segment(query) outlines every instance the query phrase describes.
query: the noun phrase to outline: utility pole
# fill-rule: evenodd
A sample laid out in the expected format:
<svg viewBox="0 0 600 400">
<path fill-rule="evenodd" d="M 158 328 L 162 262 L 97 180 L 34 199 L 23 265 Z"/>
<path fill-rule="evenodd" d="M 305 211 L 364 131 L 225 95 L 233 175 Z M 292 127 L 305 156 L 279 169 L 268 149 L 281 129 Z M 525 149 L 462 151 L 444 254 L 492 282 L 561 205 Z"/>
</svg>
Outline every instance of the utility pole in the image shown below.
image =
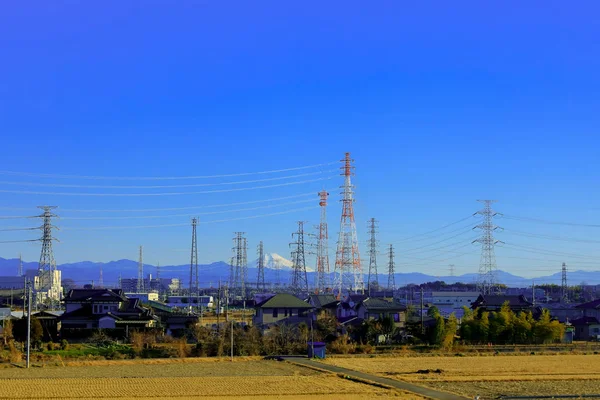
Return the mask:
<svg viewBox="0 0 600 400">
<path fill-rule="evenodd" d="M 297 295 L 300 294 L 308 293 L 308 284 L 306 268 L 305 253 L 304 226 L 304 221 L 298 221 L 298 231 L 292 234 L 292 237 L 296 239 L 296 241 L 289 244 L 294 247 L 292 253 L 293 267 L 291 289 L 293 293 Z"/>
<path fill-rule="evenodd" d="M 257 288 L 258 292 L 265 292 L 266 290 L 264 272 L 264 248 L 263 241 L 260 241 L 257 252 L 258 254 L 258 258 L 257 267 L 258 271 L 257 282 Z"/>
<path fill-rule="evenodd" d="M 423 336 L 425 334 L 424 317 L 424 293 L 423 288 L 421 285 L 420 292 L 420 304 L 421 328 L 421 332 Z"/>
<path fill-rule="evenodd" d="M 335 286 L 337 290 L 338 297 L 341 297 L 343 291 L 349 290 L 363 293 L 364 287 L 363 276 L 358 244 L 354 212 L 354 197 L 353 186 L 351 182 L 351 178 L 354 168 L 350 153 L 345 153 L 342 169 L 344 178 L 344 184 L 342 187 L 342 210 L 339 235 L 337 245 L 335 269 L 336 271 L 336 279 Z"/>
<path fill-rule="evenodd" d="M 189 292 L 190 304 L 195 291 L 197 295 L 198 289 L 198 262 L 197 239 L 196 231 L 197 223 L 197 218 L 192 218 L 192 231 L 191 254 L 190 269 L 189 288 Z"/>
<path fill-rule="evenodd" d="M 31 294 L 32 289 L 31 286 L 31 282 L 27 282 L 26 287 L 28 300 L 27 317 L 27 339 L 26 362 L 26 368 L 30 368 L 30 357 L 31 337 L 31 303 L 32 299 Z"/>
<path fill-rule="evenodd" d="M 562 262 L 562 268 L 561 273 L 562 271 L 561 288 L 561 300 L 564 304 L 569 302 L 568 290 L 567 279 L 567 267 L 566 263 Z"/>
<path fill-rule="evenodd" d="M 319 197 L 319 204 L 321 212 L 320 219 L 320 223 L 318 227 L 317 258 L 317 272 L 315 285 L 319 293 L 323 293 L 330 287 L 330 267 L 329 260 L 328 237 L 328 228 L 326 208 L 327 208 L 327 202 L 329 194 L 327 191 L 323 190 L 318 193 Z"/>
<path fill-rule="evenodd" d="M 378 285 L 377 256 L 377 248 L 378 242 L 376 238 L 377 228 L 377 221 L 374 217 L 369 220 L 369 224 L 370 240 L 368 241 L 369 247 L 369 264 L 368 279 L 367 284 L 369 297 L 371 294 L 371 289 L 374 282 L 377 287 Z"/>
<path fill-rule="evenodd" d="M 38 270 L 39 281 L 38 286 L 34 291 L 45 293 L 45 295 L 50 301 L 50 306 L 53 310 L 56 302 L 61 300 L 61 294 L 57 289 L 55 279 L 56 264 L 52 248 L 52 242 L 57 239 L 52 236 L 52 228 L 59 229 L 52 225 L 52 218 L 59 217 L 51 211 L 58 207 L 56 206 L 38 206 L 43 210 L 43 214 L 37 216 L 43 219 L 43 224 L 41 228 L 43 233 L 41 240 L 42 246 Z"/>
<path fill-rule="evenodd" d="M 393 244 L 390 244 L 389 247 L 388 258 L 389 256 L 388 267 L 388 289 L 392 291 L 392 298 L 396 288 L 395 281 L 395 268 L 394 255 L 395 255 L 394 251 Z"/>
<path fill-rule="evenodd" d="M 234 324 L 232 319 L 231 324 L 231 362 L 233 362 L 234 348 L 234 338 L 233 334 Z"/>
<path fill-rule="evenodd" d="M 490 206 L 497 200 L 477 200 L 484 204 L 484 208 L 473 215 L 482 215 L 483 221 L 473 229 L 481 229 L 481 237 L 471 243 L 477 242 L 481 244 L 481 255 L 478 280 L 477 284 L 479 290 L 483 295 L 492 294 L 498 290 L 496 273 L 497 269 L 494 247 L 496 243 L 504 243 L 494 238 L 493 232 L 500 227 L 493 224 L 493 217 L 501 214 L 494 211 Z"/>
<path fill-rule="evenodd" d="M 139 249 L 139 254 L 138 271 L 137 288 L 137 293 L 142 293 L 145 291 L 144 282 L 143 261 L 143 248 L 140 244 Z"/>
</svg>

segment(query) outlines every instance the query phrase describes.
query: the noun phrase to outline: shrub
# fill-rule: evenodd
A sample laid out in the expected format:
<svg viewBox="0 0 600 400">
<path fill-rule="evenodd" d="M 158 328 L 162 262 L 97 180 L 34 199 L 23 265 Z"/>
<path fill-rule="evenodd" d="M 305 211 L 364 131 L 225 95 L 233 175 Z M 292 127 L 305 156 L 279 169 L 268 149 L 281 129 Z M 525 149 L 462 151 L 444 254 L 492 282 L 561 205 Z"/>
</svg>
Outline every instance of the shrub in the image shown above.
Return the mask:
<svg viewBox="0 0 600 400">
<path fill-rule="evenodd" d="M 61 350 L 69 350 L 69 343 L 66 339 L 62 339 L 60 345 Z"/>
<path fill-rule="evenodd" d="M 339 337 L 333 342 L 329 346 L 332 353 L 339 354 L 350 354 L 354 353 L 356 349 L 356 345 L 350 340 L 349 336 L 345 334 Z"/>
</svg>

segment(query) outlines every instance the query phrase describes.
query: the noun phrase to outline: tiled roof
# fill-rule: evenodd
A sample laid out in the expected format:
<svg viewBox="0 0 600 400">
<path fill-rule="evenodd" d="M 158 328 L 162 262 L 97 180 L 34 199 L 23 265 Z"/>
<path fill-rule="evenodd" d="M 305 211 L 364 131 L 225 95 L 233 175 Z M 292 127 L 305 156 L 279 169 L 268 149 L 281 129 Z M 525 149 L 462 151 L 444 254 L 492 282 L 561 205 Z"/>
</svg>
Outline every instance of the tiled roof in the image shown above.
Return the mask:
<svg viewBox="0 0 600 400">
<path fill-rule="evenodd" d="M 597 318 L 593 317 L 583 317 L 581 318 L 580 318 L 569 321 L 573 326 L 583 325 L 600 324 L 600 323 Z"/>
<path fill-rule="evenodd" d="M 63 301 L 67 302 L 71 302 L 92 301 L 96 302 L 109 301 L 124 301 L 125 299 L 122 293 L 122 290 L 118 289 L 113 290 L 109 289 L 71 289 Z"/>
<path fill-rule="evenodd" d="M 396 303 L 377 298 L 368 298 L 361 302 L 368 311 L 378 311 L 376 310 L 394 311 L 392 310 L 402 311 L 406 310 L 406 306 Z"/>
<path fill-rule="evenodd" d="M 309 309 L 314 307 L 309 304 L 290 294 L 281 293 L 283 294 L 278 294 L 256 305 L 257 307 L 264 308 L 302 308 Z"/>
<path fill-rule="evenodd" d="M 335 296 L 331 294 L 318 295 L 314 294 L 310 295 L 310 299 L 314 305 L 314 306 L 318 308 L 322 308 L 337 302 L 337 300 Z"/>
<path fill-rule="evenodd" d="M 482 295 L 474 302 L 481 305 L 489 307 L 501 307 L 504 303 L 508 301 L 510 307 L 523 306 L 533 306 L 523 295 L 488 295 L 484 296 Z"/>
<path fill-rule="evenodd" d="M 577 305 L 576 308 L 585 309 L 596 309 L 600 308 L 600 299 L 598 299 L 585 303 Z"/>
</svg>

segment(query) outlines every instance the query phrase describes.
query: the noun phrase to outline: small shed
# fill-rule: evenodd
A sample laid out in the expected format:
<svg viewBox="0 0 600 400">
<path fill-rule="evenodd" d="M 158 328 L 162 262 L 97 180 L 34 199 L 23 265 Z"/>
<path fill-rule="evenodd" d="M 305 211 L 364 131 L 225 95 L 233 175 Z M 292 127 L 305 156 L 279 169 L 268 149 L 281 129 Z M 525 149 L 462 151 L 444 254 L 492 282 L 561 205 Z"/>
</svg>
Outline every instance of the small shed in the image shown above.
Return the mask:
<svg viewBox="0 0 600 400">
<path fill-rule="evenodd" d="M 326 353 L 325 348 L 326 350 L 326 344 L 323 342 L 307 342 L 308 350 L 308 358 L 316 358 L 325 359 Z"/>
</svg>

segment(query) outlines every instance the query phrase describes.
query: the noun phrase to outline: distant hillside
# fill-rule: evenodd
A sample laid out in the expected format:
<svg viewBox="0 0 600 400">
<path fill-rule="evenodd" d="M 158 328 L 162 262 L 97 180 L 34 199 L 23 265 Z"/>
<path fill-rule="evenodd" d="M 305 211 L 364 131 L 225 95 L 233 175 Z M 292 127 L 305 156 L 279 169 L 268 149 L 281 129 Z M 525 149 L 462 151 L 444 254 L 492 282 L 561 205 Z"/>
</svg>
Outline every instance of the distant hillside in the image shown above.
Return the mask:
<svg viewBox="0 0 600 400">
<path fill-rule="evenodd" d="M 104 285 L 116 285 L 120 274 L 122 278 L 136 278 L 138 273 L 138 261 L 124 259 L 105 263 L 86 261 L 58 265 L 64 279 L 73 279 L 77 285 L 82 285 L 93 281 L 98 282 L 100 274 L 100 267 L 102 267 Z M 453 283 L 457 282 L 470 283 L 476 282 L 477 274 L 473 273 L 456 276 L 434 276 L 417 272 L 395 274 L 396 285 L 417 284 L 433 281 L 443 281 L 447 283 Z M 276 283 L 278 274 L 281 285 L 289 285 L 292 262 L 278 255 L 273 253 L 265 255 L 265 280 L 272 283 Z M 228 282 L 230 267 L 228 263 L 222 262 L 199 265 L 200 282 L 203 286 L 208 285 L 217 286 L 219 281 Z M 188 286 L 189 278 L 189 264 L 184 265 L 170 265 L 160 266 L 160 276 L 177 278 L 181 279 L 184 286 Z M 569 283 L 574 284 L 579 284 L 583 282 L 590 285 L 600 285 L 600 271 L 569 271 Z M 532 279 L 520 277 L 503 271 L 498 271 L 499 281 L 511 287 L 523 287 L 532 285 Z M 0 258 L 0 276 L 16 276 L 19 259 L 8 259 Z M 560 284 L 561 273 L 535 278 L 535 284 Z M 248 265 L 248 282 L 256 282 L 257 278 L 256 259 Z M 155 278 L 157 270 L 156 266 L 144 263 L 144 275 L 152 274 Z M 23 270 L 37 269 L 38 262 L 23 262 Z M 315 273 L 308 268 L 307 274 L 310 285 L 315 281 Z M 387 282 L 387 275 L 379 273 L 379 282 L 384 286 Z M 278 273 L 275 267 L 276 263 L 281 267 Z"/>
</svg>

